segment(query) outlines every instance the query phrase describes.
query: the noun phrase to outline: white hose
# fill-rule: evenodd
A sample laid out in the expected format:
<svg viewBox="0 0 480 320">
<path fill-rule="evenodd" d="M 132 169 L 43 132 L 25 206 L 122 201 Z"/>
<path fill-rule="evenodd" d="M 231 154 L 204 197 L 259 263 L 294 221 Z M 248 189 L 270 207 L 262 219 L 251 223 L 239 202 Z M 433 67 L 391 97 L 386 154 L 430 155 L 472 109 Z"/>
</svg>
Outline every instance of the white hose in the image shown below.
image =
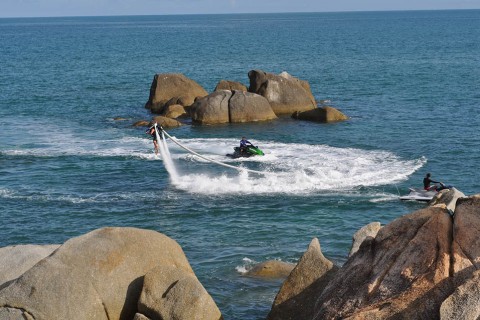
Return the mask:
<svg viewBox="0 0 480 320">
<path fill-rule="evenodd" d="M 160 130 L 175 143 L 182 148 L 195 155 L 207 161 L 215 163 L 222 166 L 234 169 L 240 171 L 245 171 L 260 174 L 264 174 L 262 175 L 268 174 L 268 172 L 264 172 L 253 170 L 248 169 L 240 167 L 238 167 L 226 164 L 219 161 L 214 160 L 201 155 L 185 146 L 180 143 L 174 138 L 171 136 L 160 126 Z"/>
</svg>

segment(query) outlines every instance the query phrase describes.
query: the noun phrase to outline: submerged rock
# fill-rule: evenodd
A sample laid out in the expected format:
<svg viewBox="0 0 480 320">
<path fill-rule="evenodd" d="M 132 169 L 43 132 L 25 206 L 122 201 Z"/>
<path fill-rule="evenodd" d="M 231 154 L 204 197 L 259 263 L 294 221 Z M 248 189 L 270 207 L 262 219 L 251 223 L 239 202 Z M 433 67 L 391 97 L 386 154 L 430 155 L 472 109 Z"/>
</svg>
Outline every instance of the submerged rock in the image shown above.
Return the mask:
<svg viewBox="0 0 480 320">
<path fill-rule="evenodd" d="M 160 126 L 161 126 L 166 129 L 169 128 L 174 128 L 179 127 L 182 125 L 178 120 L 165 117 L 166 116 L 155 116 L 149 124 L 149 126 L 153 125 L 155 122 Z"/>
<path fill-rule="evenodd" d="M 256 265 L 244 275 L 254 277 L 273 278 L 285 278 L 288 276 L 295 266 L 295 264 L 274 260 L 268 260 L 270 261 L 263 262 Z"/>
<path fill-rule="evenodd" d="M 132 126 L 136 127 L 145 126 L 149 126 L 151 122 L 152 121 L 143 120 L 139 120 L 132 124 Z"/>
<path fill-rule="evenodd" d="M 316 108 L 315 109 L 301 112 L 296 112 L 291 116 L 296 119 L 309 121 L 326 123 L 342 121 L 350 119 L 348 117 L 338 110 L 332 107 L 328 106 Z"/>
</svg>

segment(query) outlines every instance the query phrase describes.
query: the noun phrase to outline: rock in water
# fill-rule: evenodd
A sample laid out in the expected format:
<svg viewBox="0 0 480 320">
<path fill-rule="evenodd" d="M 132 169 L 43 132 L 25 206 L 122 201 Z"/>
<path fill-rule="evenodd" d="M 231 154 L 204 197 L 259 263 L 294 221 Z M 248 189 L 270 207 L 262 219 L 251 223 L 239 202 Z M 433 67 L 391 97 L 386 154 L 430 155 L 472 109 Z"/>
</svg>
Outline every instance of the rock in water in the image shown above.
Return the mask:
<svg viewBox="0 0 480 320">
<path fill-rule="evenodd" d="M 192 105 L 196 98 L 207 96 L 208 92 L 196 82 L 193 80 L 188 78 L 182 74 L 156 74 L 151 84 L 150 95 L 145 107 L 155 113 L 160 113 L 165 105 L 170 104 L 179 104 L 185 107 Z"/>
<path fill-rule="evenodd" d="M 276 115 L 291 115 L 295 112 L 307 111 L 316 108 L 316 102 L 311 92 L 308 82 L 293 77 L 285 72 L 279 75 L 277 75 L 259 70 L 251 70 L 248 74 L 250 81 L 249 91 L 261 95 L 267 99 Z"/>
</svg>

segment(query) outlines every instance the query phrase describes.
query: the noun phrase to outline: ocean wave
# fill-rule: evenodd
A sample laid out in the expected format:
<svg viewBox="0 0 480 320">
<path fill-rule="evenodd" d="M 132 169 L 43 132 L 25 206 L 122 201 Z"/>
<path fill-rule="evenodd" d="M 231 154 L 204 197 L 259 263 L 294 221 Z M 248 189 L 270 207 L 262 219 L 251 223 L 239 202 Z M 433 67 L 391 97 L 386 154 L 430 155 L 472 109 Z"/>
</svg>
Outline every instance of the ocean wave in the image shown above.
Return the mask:
<svg viewBox="0 0 480 320">
<path fill-rule="evenodd" d="M 9 199 L 17 199 L 26 201 L 47 202 L 65 202 L 74 204 L 89 203 L 109 203 L 121 201 L 128 201 L 142 199 L 151 199 L 156 195 L 152 192 L 126 192 L 122 193 L 114 192 L 101 193 L 88 196 L 80 196 L 72 194 L 66 194 L 50 193 L 42 191 L 28 191 L 28 195 L 19 191 L 8 189 L 0 189 L 0 198 Z"/>
</svg>

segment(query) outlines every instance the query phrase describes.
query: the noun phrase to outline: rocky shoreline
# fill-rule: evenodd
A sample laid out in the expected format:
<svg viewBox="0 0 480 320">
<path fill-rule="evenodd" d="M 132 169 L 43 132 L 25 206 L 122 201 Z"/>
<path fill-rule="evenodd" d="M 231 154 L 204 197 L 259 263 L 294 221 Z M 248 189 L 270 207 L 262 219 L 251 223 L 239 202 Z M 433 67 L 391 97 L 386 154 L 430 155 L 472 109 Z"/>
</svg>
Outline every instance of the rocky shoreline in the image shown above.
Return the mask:
<svg viewBox="0 0 480 320">
<path fill-rule="evenodd" d="M 349 258 L 343 266 L 336 266 L 322 255 L 319 239 L 314 238 L 296 266 L 280 263 L 265 262 L 253 269 L 250 276 L 269 277 L 288 275 L 276 296 L 267 319 L 461 319 L 475 319 L 479 318 L 480 256 L 478 231 L 480 227 L 480 195 L 466 197 L 456 189 L 440 191 L 427 207 L 401 217 L 384 226 L 374 222 L 355 233 Z M 114 228 L 106 227 L 69 240 L 63 244 L 46 246 L 23 245 L 0 248 L 0 319 L 208 319 L 223 319 L 220 311 L 211 297 L 196 277 L 182 249 L 175 240 L 155 231 L 132 228 Z"/>
</svg>

